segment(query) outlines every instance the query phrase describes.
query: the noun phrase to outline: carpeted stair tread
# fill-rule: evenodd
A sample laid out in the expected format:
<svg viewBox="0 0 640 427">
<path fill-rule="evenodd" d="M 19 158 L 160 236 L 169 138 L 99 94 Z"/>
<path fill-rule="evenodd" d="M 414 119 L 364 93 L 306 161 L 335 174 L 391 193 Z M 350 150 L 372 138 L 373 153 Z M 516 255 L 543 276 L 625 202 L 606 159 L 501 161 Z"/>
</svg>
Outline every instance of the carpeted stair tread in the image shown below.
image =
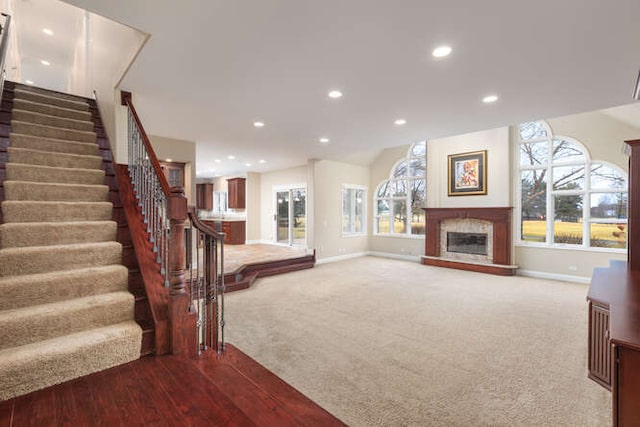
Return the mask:
<svg viewBox="0 0 640 427">
<path fill-rule="evenodd" d="M 111 220 L 113 215 L 112 210 L 113 206 L 111 202 L 55 202 L 33 201 L 9 201 L 5 200 L 1 206 L 3 214 L 3 218 L 5 222 L 55 222 L 78 221 L 100 221 Z"/>
<path fill-rule="evenodd" d="M 17 133 L 50 138 L 60 139 L 74 141 L 91 142 L 95 142 L 97 137 L 95 132 L 91 131 L 86 131 L 65 129 L 54 126 L 50 126 L 27 122 L 12 119 L 11 123 L 12 131 Z"/>
<path fill-rule="evenodd" d="M 19 110 L 14 106 L 12 113 L 12 120 L 60 128 L 67 130 L 92 131 L 94 127 L 93 122 L 85 120 L 80 120 L 62 117 L 25 110 Z"/>
<path fill-rule="evenodd" d="M 88 111 L 83 111 L 61 107 L 53 105 L 40 103 L 22 99 L 14 99 L 13 104 L 13 108 L 18 110 L 31 111 L 43 114 L 73 119 L 77 120 L 90 121 L 92 120 L 92 114 Z"/>
<path fill-rule="evenodd" d="M 75 222 L 27 222 L 5 223 L 0 225 L 0 248 L 43 246 L 112 241 L 116 241 L 117 225 L 116 221 L 79 221 Z"/>
<path fill-rule="evenodd" d="M 49 138 L 45 138 L 18 134 L 12 132 L 10 135 L 10 147 L 40 151 L 81 155 L 98 156 L 99 148 L 97 144 L 84 142 L 76 142 Z"/>
<path fill-rule="evenodd" d="M 104 181 L 105 174 L 103 170 L 97 169 L 75 169 L 15 163 L 8 163 L 6 166 L 6 180 L 13 181 L 77 184 L 102 185 Z"/>
<path fill-rule="evenodd" d="M 98 266 L 121 264 L 122 260 L 122 245 L 117 242 L 99 242 L 97 243 L 83 243 L 64 245 L 59 245 L 13 248 L 0 249 L 0 277 L 68 270 Z"/>
<path fill-rule="evenodd" d="M 37 86 L 29 85 L 27 86 L 16 87 L 21 91 L 26 92 L 40 94 L 50 97 L 64 99 L 82 103 L 86 103 L 87 98 L 79 95 L 75 95 L 71 94 L 43 88 Z"/>
<path fill-rule="evenodd" d="M 93 202 L 108 201 L 109 187 L 105 185 L 60 184 L 18 181 L 4 181 L 5 200 L 58 201 L 76 201 Z"/>
<path fill-rule="evenodd" d="M 44 104 L 53 105 L 65 108 L 83 111 L 89 111 L 89 104 L 85 101 L 74 100 L 57 97 L 55 95 L 36 92 L 20 88 L 16 88 L 14 91 L 14 99 L 21 99 Z"/>
<path fill-rule="evenodd" d="M 142 336 L 142 329 L 132 320 L 117 324 L 67 335 L 48 340 L 0 351 L 0 400 L 5 400 L 72 379 L 80 377 L 138 359 L 140 355 Z"/>
<path fill-rule="evenodd" d="M 119 323 L 133 318 L 135 300 L 132 294 L 126 291 L 105 293 L 51 303 L 32 306 L 9 310 L 0 311 L 0 350 L 23 345 L 93 328 L 97 328 Z"/>
<path fill-rule="evenodd" d="M 8 163 L 17 163 L 56 167 L 89 169 L 101 169 L 103 159 L 98 156 L 61 153 L 41 151 L 22 148 L 7 147 L 8 159 Z"/>
<path fill-rule="evenodd" d="M 5 277 L 0 277 L 0 294 L 4 297 L 0 298 L 0 310 L 15 309 L 40 304 L 46 304 L 73 298 L 80 298 L 92 295 L 126 290 L 128 286 L 128 269 L 121 265 L 109 265 L 100 267 L 93 267 L 63 271 Z"/>
</svg>

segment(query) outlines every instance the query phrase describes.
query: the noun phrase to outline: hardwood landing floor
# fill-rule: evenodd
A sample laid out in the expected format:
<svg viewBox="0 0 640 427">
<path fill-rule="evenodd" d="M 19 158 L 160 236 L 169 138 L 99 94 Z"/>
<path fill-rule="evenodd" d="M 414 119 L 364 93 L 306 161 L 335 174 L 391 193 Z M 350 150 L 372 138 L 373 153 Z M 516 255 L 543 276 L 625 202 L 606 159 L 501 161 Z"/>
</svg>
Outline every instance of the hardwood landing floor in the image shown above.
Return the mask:
<svg viewBox="0 0 640 427">
<path fill-rule="evenodd" d="M 0 403 L 0 426 L 248 426 L 341 426 L 346 425 L 232 345 L 228 344 L 226 351 L 221 355 L 210 352 L 198 359 L 188 359 L 175 356 L 145 357 L 136 361 Z"/>
</svg>

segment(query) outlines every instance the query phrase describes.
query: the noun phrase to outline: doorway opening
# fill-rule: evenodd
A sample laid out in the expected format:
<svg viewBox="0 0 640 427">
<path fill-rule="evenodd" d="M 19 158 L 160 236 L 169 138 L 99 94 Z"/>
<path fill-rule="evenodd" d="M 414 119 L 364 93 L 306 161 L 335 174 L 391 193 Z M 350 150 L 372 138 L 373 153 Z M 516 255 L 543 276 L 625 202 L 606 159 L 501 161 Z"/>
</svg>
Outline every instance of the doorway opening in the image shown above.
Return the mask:
<svg viewBox="0 0 640 427">
<path fill-rule="evenodd" d="M 291 188 L 279 189 L 274 192 L 275 212 L 275 234 L 275 243 L 292 246 L 306 246 L 306 189 L 302 186 L 296 186 Z"/>
</svg>

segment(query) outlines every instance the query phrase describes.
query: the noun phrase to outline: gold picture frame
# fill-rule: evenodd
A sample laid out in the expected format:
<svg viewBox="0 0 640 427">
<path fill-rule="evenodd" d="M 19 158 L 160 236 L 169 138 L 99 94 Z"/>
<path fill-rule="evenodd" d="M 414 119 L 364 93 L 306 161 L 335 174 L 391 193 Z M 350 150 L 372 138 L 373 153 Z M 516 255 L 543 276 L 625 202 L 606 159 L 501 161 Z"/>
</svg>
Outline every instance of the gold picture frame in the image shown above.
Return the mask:
<svg viewBox="0 0 640 427">
<path fill-rule="evenodd" d="M 487 195 L 487 150 L 448 155 L 448 195 L 452 196 Z"/>
</svg>

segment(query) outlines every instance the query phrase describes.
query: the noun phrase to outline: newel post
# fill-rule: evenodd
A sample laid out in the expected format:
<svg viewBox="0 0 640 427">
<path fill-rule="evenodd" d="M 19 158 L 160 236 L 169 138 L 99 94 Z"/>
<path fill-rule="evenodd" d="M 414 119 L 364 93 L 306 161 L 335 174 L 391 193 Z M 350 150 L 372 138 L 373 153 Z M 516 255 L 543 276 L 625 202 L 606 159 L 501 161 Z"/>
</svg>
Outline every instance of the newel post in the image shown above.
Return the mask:
<svg viewBox="0 0 640 427">
<path fill-rule="evenodd" d="M 188 217 L 187 212 L 187 201 L 182 187 L 172 187 L 168 200 L 168 215 L 170 223 L 170 232 L 168 261 L 170 289 L 169 300 L 170 330 L 171 353 L 190 356 L 195 356 L 196 338 L 196 318 L 194 314 L 189 313 L 189 295 L 186 280 L 185 245 L 185 223 Z"/>
</svg>

